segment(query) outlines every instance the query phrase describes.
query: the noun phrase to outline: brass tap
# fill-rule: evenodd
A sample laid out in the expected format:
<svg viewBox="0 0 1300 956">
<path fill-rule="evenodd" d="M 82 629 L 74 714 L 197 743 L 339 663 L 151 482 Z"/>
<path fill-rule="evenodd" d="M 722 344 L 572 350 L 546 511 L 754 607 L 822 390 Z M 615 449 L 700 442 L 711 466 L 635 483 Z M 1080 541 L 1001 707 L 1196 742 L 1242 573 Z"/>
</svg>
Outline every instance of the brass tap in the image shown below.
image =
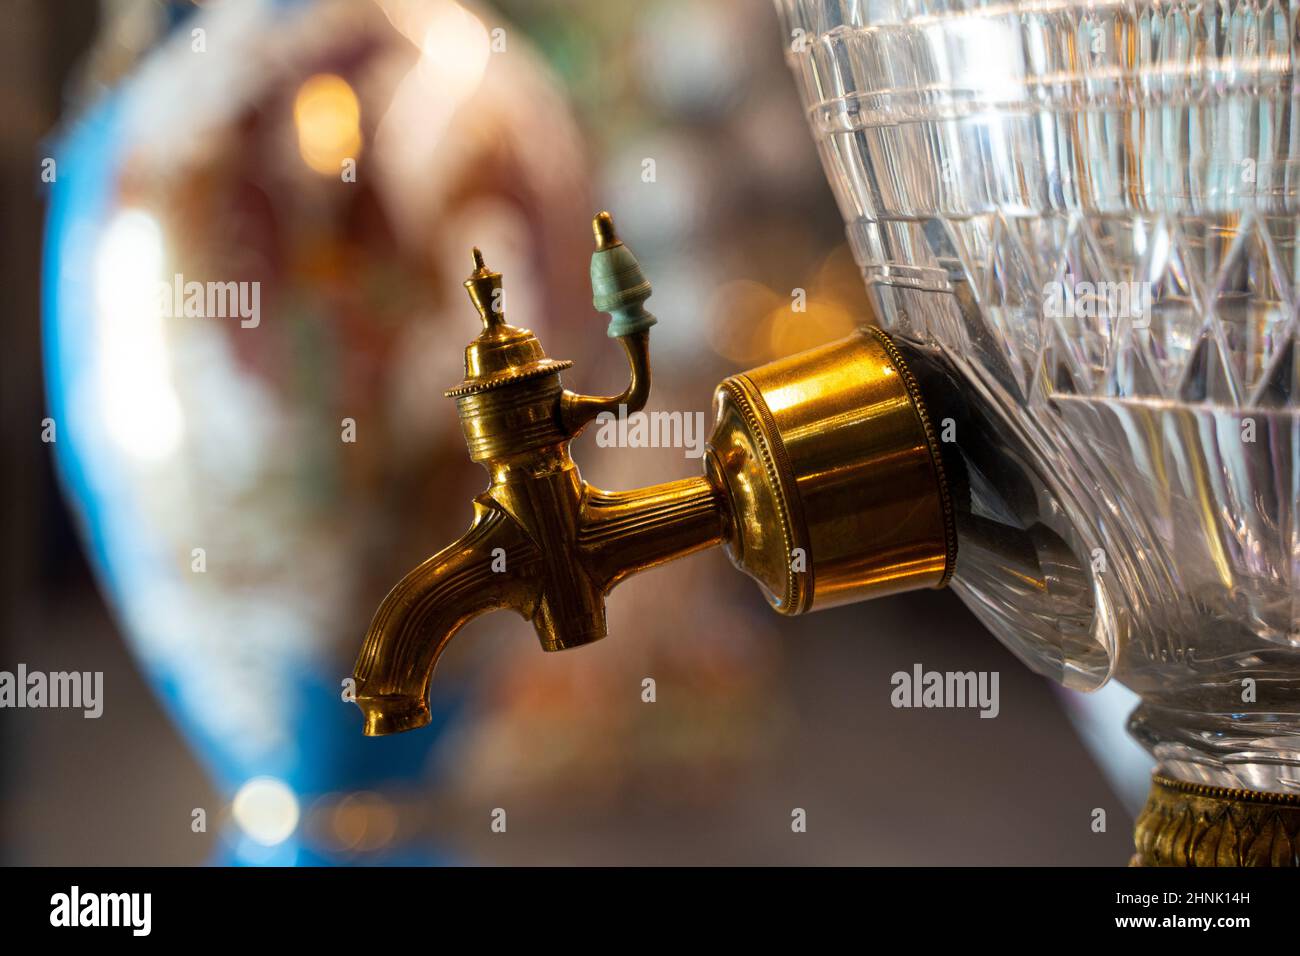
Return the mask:
<svg viewBox="0 0 1300 956">
<path fill-rule="evenodd" d="M 474 499 L 472 523 L 465 535 L 412 570 L 385 598 L 371 624 L 355 667 L 356 701 L 364 713 L 366 735 L 393 734 L 429 723 L 429 683 L 439 656 L 459 628 L 479 613 L 509 608 L 531 621 L 546 652 L 577 647 L 607 636 L 604 596 L 628 576 L 718 544 L 758 583 L 774 609 L 789 615 L 885 593 L 946 584 L 956 558 L 955 530 L 939 448 L 914 381 L 887 335 L 873 329 L 725 380 L 714 395 L 715 426 L 705 452 L 705 474 L 623 493 L 604 491 L 584 482 L 569 452 L 570 442 L 601 414 L 644 409 L 650 389 L 649 329 L 657 320 L 643 307 L 652 287 L 605 211 L 592 221 L 597 246 L 591 265 L 594 305 L 611 316 L 607 334 L 622 343 L 630 369 L 629 385 L 619 396 L 585 396 L 562 388 L 561 373 L 573 363 L 549 358 L 532 332 L 506 323 L 501 275 L 489 269 L 477 248 L 466 287 L 484 328 L 465 350 L 465 379 L 445 394 L 455 399 L 470 456 L 488 470 L 490 486 Z"/>
</svg>

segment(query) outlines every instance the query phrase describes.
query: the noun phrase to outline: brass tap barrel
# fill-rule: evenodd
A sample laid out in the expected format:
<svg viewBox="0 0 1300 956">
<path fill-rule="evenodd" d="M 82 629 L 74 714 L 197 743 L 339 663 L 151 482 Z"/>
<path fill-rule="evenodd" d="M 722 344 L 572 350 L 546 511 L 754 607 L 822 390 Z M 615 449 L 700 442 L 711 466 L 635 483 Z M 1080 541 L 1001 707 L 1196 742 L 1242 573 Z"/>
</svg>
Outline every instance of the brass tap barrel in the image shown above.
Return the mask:
<svg viewBox="0 0 1300 956">
<path fill-rule="evenodd" d="M 619 396 L 585 396 L 563 388 L 560 375 L 573 364 L 548 358 L 534 334 L 506 323 L 500 274 L 489 269 L 477 248 L 466 288 L 484 326 L 465 351 L 465 379 L 452 389 L 470 455 L 488 470 L 491 484 L 476 500 L 471 531 L 408 574 L 386 598 L 373 620 L 356 667 L 356 701 L 366 715 L 365 733 L 373 735 L 412 729 L 428 721 L 427 695 L 436 661 L 455 632 L 474 615 L 509 607 L 531 622 L 545 651 L 573 648 L 606 636 L 605 594 L 633 574 L 720 543 L 782 614 L 794 614 L 908 589 L 944 586 L 953 570 L 957 540 L 942 458 L 921 396 L 901 354 L 883 332 L 868 330 L 725 380 L 714 393 L 715 425 L 706 447 L 704 475 L 633 491 L 608 492 L 585 483 L 570 455 L 570 441 L 602 412 L 643 407 L 650 388 L 649 329 L 657 320 L 643 307 L 651 286 L 605 212 L 592 223 L 597 245 L 590 271 L 596 305 L 611 316 L 607 334 L 619 340 L 629 361 L 629 385 Z"/>
</svg>

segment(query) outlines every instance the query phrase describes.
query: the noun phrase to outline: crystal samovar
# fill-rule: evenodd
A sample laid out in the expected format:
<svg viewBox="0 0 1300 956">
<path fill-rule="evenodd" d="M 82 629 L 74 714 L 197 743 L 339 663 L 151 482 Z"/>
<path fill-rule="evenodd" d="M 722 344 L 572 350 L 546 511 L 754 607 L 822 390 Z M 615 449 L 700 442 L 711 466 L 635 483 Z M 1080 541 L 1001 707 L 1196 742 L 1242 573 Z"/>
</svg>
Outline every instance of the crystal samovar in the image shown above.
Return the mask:
<svg viewBox="0 0 1300 956">
<path fill-rule="evenodd" d="M 438 654 L 465 619 L 489 609 L 509 607 L 532 621 L 546 651 L 576 646 L 605 636 L 603 595 L 631 573 L 719 543 L 784 615 L 905 590 L 950 585 L 985 625 L 1032 669 L 1083 692 L 1117 679 L 1142 698 L 1128 725 L 1157 763 L 1150 798 L 1137 823 L 1135 864 L 1149 865 L 1297 865 L 1300 834 L 1300 642 L 1295 589 L 1300 561 L 1300 363 L 1296 343 L 1299 141 L 1292 82 L 1297 4 L 1030 0 L 916 3 L 906 0 L 778 0 L 796 80 L 869 297 L 873 321 L 846 339 L 729 378 L 717 389 L 703 475 L 633 492 L 607 493 L 582 481 L 568 443 L 604 409 L 643 406 L 650 385 L 648 283 L 606 213 L 597 218 L 592 287 L 631 363 L 631 384 L 621 396 L 585 397 L 562 388 L 559 363 L 494 307 L 501 279 L 478 258 L 467 286 L 485 327 L 466 352 L 466 381 L 452 390 L 471 454 L 491 475 L 468 533 L 399 582 L 375 616 L 356 667 L 356 694 L 369 735 L 409 729 L 428 720 L 427 692 Z"/>
</svg>

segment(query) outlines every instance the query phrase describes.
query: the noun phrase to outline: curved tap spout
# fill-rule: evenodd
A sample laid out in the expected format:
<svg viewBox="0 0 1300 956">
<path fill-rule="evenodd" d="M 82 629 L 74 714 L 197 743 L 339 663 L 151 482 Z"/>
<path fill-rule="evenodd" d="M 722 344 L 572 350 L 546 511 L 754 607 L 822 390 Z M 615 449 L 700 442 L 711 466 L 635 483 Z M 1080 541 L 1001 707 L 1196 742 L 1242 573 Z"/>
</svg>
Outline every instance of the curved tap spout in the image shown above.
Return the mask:
<svg viewBox="0 0 1300 956">
<path fill-rule="evenodd" d="M 649 332 L 645 329 L 619 337 L 630 367 L 630 379 L 628 387 L 617 396 L 596 396 L 584 395 L 565 390 L 561 398 L 561 417 L 567 432 L 575 437 L 587 425 L 603 413 L 618 414 L 621 406 L 628 415 L 640 411 L 647 405 L 652 382 L 649 348 Z"/>
<path fill-rule="evenodd" d="M 355 667 L 356 703 L 365 715 L 364 733 L 372 737 L 422 727 L 431 721 L 427 700 L 431 678 L 439 656 L 455 633 L 473 617 L 491 610 L 509 607 L 528 619 L 534 614 L 539 595 L 533 581 L 539 552 L 516 523 L 486 496 L 475 500 L 475 515 L 468 533 L 415 568 L 392 589 L 375 613 Z"/>
</svg>

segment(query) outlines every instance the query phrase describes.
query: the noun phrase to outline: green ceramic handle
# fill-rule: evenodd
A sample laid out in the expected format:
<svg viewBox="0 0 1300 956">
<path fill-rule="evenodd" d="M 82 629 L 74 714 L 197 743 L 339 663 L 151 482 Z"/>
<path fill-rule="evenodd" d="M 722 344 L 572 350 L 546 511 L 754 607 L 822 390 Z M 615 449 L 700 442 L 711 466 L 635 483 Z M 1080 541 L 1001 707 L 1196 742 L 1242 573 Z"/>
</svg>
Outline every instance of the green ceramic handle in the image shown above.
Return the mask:
<svg viewBox="0 0 1300 956">
<path fill-rule="evenodd" d="M 592 221 L 598 248 L 591 258 L 590 272 L 594 309 L 611 315 L 607 335 L 612 338 L 619 338 L 649 329 L 658 319 L 644 308 L 644 302 L 651 294 L 651 286 L 632 251 L 615 234 L 612 220 L 607 212 L 602 212 Z"/>
</svg>

